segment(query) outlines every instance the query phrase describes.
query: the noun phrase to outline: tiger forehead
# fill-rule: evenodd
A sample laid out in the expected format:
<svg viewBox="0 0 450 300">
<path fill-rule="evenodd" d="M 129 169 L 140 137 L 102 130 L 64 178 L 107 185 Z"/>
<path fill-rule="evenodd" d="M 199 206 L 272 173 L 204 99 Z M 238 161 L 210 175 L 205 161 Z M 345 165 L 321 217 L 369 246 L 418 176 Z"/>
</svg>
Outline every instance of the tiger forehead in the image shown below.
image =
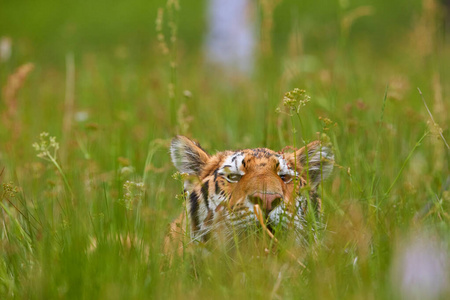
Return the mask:
<svg viewBox="0 0 450 300">
<path fill-rule="evenodd" d="M 242 164 L 244 168 L 254 165 L 261 167 L 266 165 L 278 167 L 279 165 L 279 160 L 282 159 L 281 155 L 272 150 L 265 148 L 257 148 L 253 149 L 248 149 L 237 151 L 233 153 L 233 158 L 240 158 Z"/>
<path fill-rule="evenodd" d="M 275 151 L 265 148 L 256 148 L 254 149 L 247 149 L 243 151 L 246 154 L 252 156 L 256 158 L 264 158 L 268 159 L 272 157 L 279 157 L 279 156 Z"/>
</svg>

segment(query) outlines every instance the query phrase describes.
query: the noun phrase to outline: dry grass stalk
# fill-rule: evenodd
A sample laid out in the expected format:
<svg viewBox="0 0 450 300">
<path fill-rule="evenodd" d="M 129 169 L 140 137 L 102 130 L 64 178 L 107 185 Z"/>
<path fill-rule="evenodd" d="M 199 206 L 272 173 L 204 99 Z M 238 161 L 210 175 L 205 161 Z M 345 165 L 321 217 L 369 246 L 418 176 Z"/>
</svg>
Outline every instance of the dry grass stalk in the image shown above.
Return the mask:
<svg viewBox="0 0 450 300">
<path fill-rule="evenodd" d="M 443 89 L 441 83 L 441 78 L 439 72 L 435 72 L 432 79 L 432 88 L 434 96 L 433 107 L 433 115 L 435 119 L 438 124 L 443 124 L 444 129 L 438 126 L 434 126 L 434 124 L 429 124 L 430 131 L 439 133 L 441 139 L 443 135 L 442 131 L 448 129 L 448 115 L 448 111 L 444 102 Z M 446 166 L 445 161 L 446 163 L 445 154 L 446 156 L 445 148 L 441 147 L 439 141 L 439 137 L 436 139 L 432 139 L 431 143 L 432 145 L 433 157 L 434 155 L 433 167 L 436 172 L 440 172 L 444 171 Z"/>
<path fill-rule="evenodd" d="M 432 80 L 432 84 L 434 96 L 434 106 L 433 113 L 438 121 L 439 122 L 443 124 L 448 124 L 447 121 L 448 116 L 445 103 L 443 98 L 443 90 L 441 82 L 441 77 L 439 72 L 436 72 L 433 76 Z"/>
<path fill-rule="evenodd" d="M 264 56 L 270 56 L 272 53 L 272 40 L 271 35 L 273 27 L 273 14 L 275 9 L 281 2 L 281 0 L 260 0 L 263 16 L 261 26 L 261 50 Z"/>
<path fill-rule="evenodd" d="M 354 9 L 346 13 L 343 17 L 341 21 L 341 29 L 343 33 L 346 37 L 348 37 L 352 24 L 358 19 L 365 16 L 369 16 L 374 14 L 374 9 L 372 6 L 366 5 L 368 6 L 361 6 Z"/>
<path fill-rule="evenodd" d="M 124 234 L 112 234 L 107 236 L 103 241 L 109 249 L 113 248 L 114 246 L 119 245 L 122 251 L 131 252 L 134 248 L 140 256 L 144 262 L 148 262 L 150 257 L 149 258 L 150 249 L 149 245 L 141 238 L 136 235 L 131 233 Z M 90 255 L 94 253 L 98 249 L 99 243 L 98 239 L 95 237 L 90 237 L 90 242 L 88 247 L 85 252 Z"/>
<path fill-rule="evenodd" d="M 27 63 L 17 68 L 15 72 L 8 77 L 8 80 L 2 91 L 3 100 L 6 107 L 6 109 L 2 114 L 2 121 L 6 128 L 11 131 L 14 130 L 14 135 L 17 136 L 20 130 L 19 124 L 15 124 L 16 114 L 17 116 L 18 103 L 17 96 L 19 91 L 22 87 L 28 75 L 34 68 L 34 64 L 30 63 Z"/>
<path fill-rule="evenodd" d="M 437 40 L 438 24 L 438 20 L 442 19 L 442 11 L 440 8 L 440 6 L 436 0 L 422 0 L 422 15 L 418 19 L 414 25 L 413 29 L 410 35 L 410 39 L 411 47 L 416 50 L 415 54 L 422 58 L 432 54 L 436 46 Z"/>
<path fill-rule="evenodd" d="M 265 224 L 263 217 L 262 212 L 258 204 L 255 204 L 254 207 L 254 211 L 257 218 L 266 233 L 267 233 L 271 239 L 273 239 L 275 243 L 278 243 L 278 241 L 274 236 L 268 229 Z"/>
<path fill-rule="evenodd" d="M 279 243 L 278 239 L 272 234 L 265 224 L 261 209 L 258 204 L 255 204 L 254 207 L 254 212 L 263 229 L 273 241 L 277 244 Z M 286 250 L 286 253 L 302 267 L 306 269 L 306 266 L 300 261 L 297 258 L 293 253 L 288 250 Z"/>
<path fill-rule="evenodd" d="M 450 150 L 450 147 L 442 133 L 442 129 L 436 122 L 430 110 L 427 105 L 423 95 L 420 89 L 421 88 L 417 88 L 421 96 L 422 100 L 433 123 L 432 125 L 434 126 L 437 132 L 440 136 L 442 139 L 448 150 Z"/>
</svg>

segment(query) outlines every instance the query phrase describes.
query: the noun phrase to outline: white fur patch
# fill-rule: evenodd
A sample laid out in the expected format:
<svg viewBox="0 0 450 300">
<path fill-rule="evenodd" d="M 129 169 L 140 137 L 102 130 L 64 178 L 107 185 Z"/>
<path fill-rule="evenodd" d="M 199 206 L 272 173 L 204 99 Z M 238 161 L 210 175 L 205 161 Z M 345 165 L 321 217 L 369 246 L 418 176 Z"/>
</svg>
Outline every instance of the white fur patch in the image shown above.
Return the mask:
<svg viewBox="0 0 450 300">
<path fill-rule="evenodd" d="M 277 155 L 280 166 L 279 164 L 279 169 L 280 169 L 278 173 L 279 177 L 281 175 L 289 175 L 295 177 L 297 177 L 299 173 L 289 167 L 287 163 L 281 156 L 278 156 Z"/>
<path fill-rule="evenodd" d="M 244 153 L 240 152 L 235 152 L 226 158 L 225 162 L 224 162 L 217 173 L 221 175 L 234 174 L 244 175 L 245 173 L 242 169 L 242 162 L 245 157 Z"/>
<path fill-rule="evenodd" d="M 312 186 L 314 187 L 318 185 L 322 179 L 328 178 L 331 173 L 333 169 L 334 155 L 330 148 L 326 147 L 322 147 L 317 151 L 309 153 L 308 162 L 308 167 L 309 171 L 318 172 L 316 178 L 312 178 Z"/>
<path fill-rule="evenodd" d="M 215 210 L 219 204 L 220 204 L 226 200 L 228 199 L 223 195 L 215 194 L 211 194 L 213 195 L 210 195 L 208 199 L 209 199 L 210 203 L 209 201 L 210 208 L 212 211 L 216 211 Z"/>
<path fill-rule="evenodd" d="M 180 138 L 174 138 L 171 143 L 170 152 L 171 158 L 173 163 L 178 170 L 182 173 L 186 173 L 190 175 L 198 175 L 201 169 L 204 162 L 201 161 L 200 156 L 203 150 L 196 145 L 191 141 L 193 145 L 191 145 L 186 141 Z"/>
</svg>

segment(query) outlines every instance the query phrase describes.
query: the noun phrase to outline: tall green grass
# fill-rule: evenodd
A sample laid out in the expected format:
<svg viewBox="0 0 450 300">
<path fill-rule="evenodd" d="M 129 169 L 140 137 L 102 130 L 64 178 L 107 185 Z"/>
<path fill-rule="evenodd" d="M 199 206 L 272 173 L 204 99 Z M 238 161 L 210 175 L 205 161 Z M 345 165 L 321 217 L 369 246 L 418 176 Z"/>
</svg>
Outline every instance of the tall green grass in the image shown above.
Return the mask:
<svg viewBox="0 0 450 300">
<path fill-rule="evenodd" d="M 440 134 L 449 141 L 450 48 L 439 9 L 433 6 L 434 1 L 395 2 L 323 5 L 285 0 L 273 9 L 274 25 L 270 35 L 273 53 L 259 56 L 255 73 L 251 78 L 235 80 L 203 64 L 199 40 L 205 29 L 201 19 L 203 3 L 183 2 L 173 18 L 178 29 L 176 45 L 168 45 L 171 55 L 162 54 L 153 27 L 157 7 L 163 7 L 167 18 L 170 9 L 162 1 L 153 3 L 147 14 L 152 27 L 144 42 L 124 39 L 114 44 L 114 26 L 110 29 L 85 25 L 81 16 L 73 15 L 71 19 L 76 28 L 73 49 L 68 49 L 53 38 L 41 39 L 44 30 L 28 25 L 9 27 L 13 43 L 13 57 L 0 64 L 0 84 L 3 88 L 0 106 L 0 179 L 3 186 L 0 193 L 0 298 L 37 299 L 69 298 L 78 299 L 208 298 L 303 299 L 379 299 L 406 298 L 415 287 L 403 282 L 406 271 L 422 262 L 434 265 L 436 255 L 445 275 L 450 277 L 449 154 Z M 317 138 L 317 132 L 325 132 L 333 144 L 336 156 L 336 166 L 331 177 L 320 189 L 323 202 L 323 229 L 317 242 L 301 249 L 291 249 L 287 241 L 273 253 L 257 240 L 244 243 L 234 252 L 219 251 L 205 255 L 201 249 L 195 249 L 168 265 L 162 246 L 168 225 L 183 209 L 178 182 L 171 177 L 175 170 L 169 161 L 168 146 L 173 135 L 181 133 L 197 139 L 210 152 L 232 148 L 269 147 L 276 150 Z M 285 93 L 297 87 L 306 90 L 312 99 L 302 110 L 299 120 L 276 112 Z M 53 159 L 42 159 L 31 145 L 40 141 L 41 132 L 48 132 L 60 148 L 50 148 Z M 11 83 L 11 77 L 27 61 L 35 65 L 26 75 L 16 77 L 18 85 Z M 419 252 L 418 260 L 408 261 L 409 250 L 414 251 L 421 242 L 430 250 Z M 369 14 L 352 20 L 355 10 L 365 4 L 370 5 Z M 107 37 L 108 41 L 98 41 L 87 35 L 85 43 L 81 38 L 87 30 Z M 437 125 L 433 124 L 416 87 L 421 89 Z M 450 295 L 448 288 L 436 297 L 429 291 L 428 298 L 443 299 Z M 171 34 L 166 17 L 163 32 L 167 41 Z M 59 12 L 48 11 L 49 19 L 57 23 Z M 285 250 L 292 250 L 305 268 L 294 260 Z M 70 59 L 64 60 L 68 52 L 74 55 L 72 72 Z M 262 7 L 258 6 L 261 18 L 265 17 Z M 44 53 L 57 53 L 50 58 Z M 186 28 L 191 21 L 194 29 Z"/>
</svg>

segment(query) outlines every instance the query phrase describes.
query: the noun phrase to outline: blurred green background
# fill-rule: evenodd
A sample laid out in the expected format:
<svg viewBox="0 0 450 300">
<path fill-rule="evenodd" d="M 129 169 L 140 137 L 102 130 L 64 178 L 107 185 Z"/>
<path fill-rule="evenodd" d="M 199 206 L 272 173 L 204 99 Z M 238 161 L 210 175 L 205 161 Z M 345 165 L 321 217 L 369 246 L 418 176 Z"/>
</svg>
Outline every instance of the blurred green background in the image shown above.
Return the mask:
<svg viewBox="0 0 450 300">
<path fill-rule="evenodd" d="M 63 60 L 65 52 L 82 53 L 88 51 L 100 51 L 109 52 L 117 46 L 125 46 L 142 55 L 149 54 L 149 48 L 155 41 L 155 23 L 157 8 L 165 6 L 165 1 L 145 1 L 131 0 L 126 2 L 120 1 L 26 1 L 2 1 L 2 8 L 0 12 L 0 35 L 11 36 L 20 47 L 17 54 L 30 59 L 48 59 L 55 62 Z M 341 21 L 349 11 L 362 6 L 370 6 L 374 12 L 372 16 L 360 18 L 352 28 L 349 37 L 352 41 L 369 44 L 375 53 L 387 54 L 391 51 L 383 46 L 397 40 L 408 32 L 413 25 L 413 21 L 420 16 L 422 1 L 391 1 L 306 1 L 284 0 L 274 10 L 273 44 L 279 56 L 286 53 L 289 36 L 294 29 L 304 34 L 307 51 L 316 51 L 335 46 L 341 41 L 335 38 L 340 34 Z M 206 29 L 206 1 L 190 1 L 181 1 L 182 8 L 179 17 L 179 37 L 188 52 L 194 53 L 200 49 Z M 261 14 L 260 3 L 256 2 Z"/>
</svg>

